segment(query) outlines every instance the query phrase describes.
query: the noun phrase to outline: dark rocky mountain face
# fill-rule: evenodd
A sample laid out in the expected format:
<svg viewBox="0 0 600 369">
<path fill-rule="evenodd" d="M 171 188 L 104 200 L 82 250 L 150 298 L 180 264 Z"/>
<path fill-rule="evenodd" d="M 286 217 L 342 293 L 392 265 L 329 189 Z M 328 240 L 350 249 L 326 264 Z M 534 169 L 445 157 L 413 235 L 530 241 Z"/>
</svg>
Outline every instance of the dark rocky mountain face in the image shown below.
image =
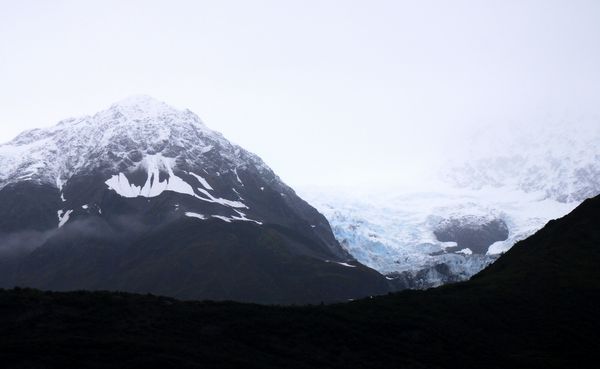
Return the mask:
<svg viewBox="0 0 600 369">
<path fill-rule="evenodd" d="M 509 235 L 509 231 L 505 222 L 501 219 L 480 219 L 480 217 L 470 216 L 464 216 L 459 218 L 451 218 L 445 219 L 438 224 L 434 230 L 434 234 L 439 241 L 444 242 L 456 242 L 458 246 L 448 248 L 448 251 L 458 251 L 462 249 L 469 249 L 472 253 L 485 255 L 487 253 L 489 246 L 498 241 L 504 241 L 508 239 Z"/>
<path fill-rule="evenodd" d="M 93 116 L 64 121 L 52 128 L 26 132 L 0 148 L 0 264 L 6 266 L 0 274 L 0 285 L 7 287 L 18 285 L 54 290 L 101 289 L 156 293 L 186 299 L 228 299 L 253 302 L 288 303 L 339 301 L 388 292 L 390 287 L 383 276 L 355 261 L 335 240 L 327 220 L 286 185 L 256 156 L 230 143 L 219 134 L 209 129 L 191 112 L 177 110 L 149 98 L 142 97 L 125 101 Z"/>
</svg>

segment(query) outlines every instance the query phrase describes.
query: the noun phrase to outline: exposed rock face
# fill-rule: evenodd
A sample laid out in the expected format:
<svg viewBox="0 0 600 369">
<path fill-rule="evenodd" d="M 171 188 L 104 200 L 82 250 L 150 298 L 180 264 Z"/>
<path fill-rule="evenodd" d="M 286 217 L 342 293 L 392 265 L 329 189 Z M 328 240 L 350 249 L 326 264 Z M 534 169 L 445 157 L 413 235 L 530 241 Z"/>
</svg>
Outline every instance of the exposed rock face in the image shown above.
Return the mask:
<svg viewBox="0 0 600 369">
<path fill-rule="evenodd" d="M 464 216 L 460 218 L 455 218 L 445 219 L 435 228 L 434 233 L 437 239 L 442 242 L 456 242 L 457 246 L 448 248 L 447 251 L 458 251 L 468 249 L 470 253 L 485 255 L 492 244 L 498 241 L 504 241 L 508 239 L 509 235 L 509 230 L 505 222 L 501 219 L 482 219 L 476 216 Z"/>
</svg>

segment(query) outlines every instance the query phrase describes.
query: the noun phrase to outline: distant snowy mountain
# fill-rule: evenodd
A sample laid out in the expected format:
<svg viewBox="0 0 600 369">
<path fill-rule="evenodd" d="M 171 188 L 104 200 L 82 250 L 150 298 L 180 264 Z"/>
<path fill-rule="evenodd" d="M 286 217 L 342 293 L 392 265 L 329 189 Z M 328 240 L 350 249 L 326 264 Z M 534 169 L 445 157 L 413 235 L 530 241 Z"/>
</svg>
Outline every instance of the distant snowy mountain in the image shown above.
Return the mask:
<svg viewBox="0 0 600 369">
<path fill-rule="evenodd" d="M 438 172 L 444 181 L 427 191 L 404 190 L 397 188 L 346 189 L 310 187 L 302 189 L 301 194 L 327 217 L 338 240 L 358 260 L 396 280 L 406 287 L 425 288 L 445 283 L 467 279 L 491 263 L 516 242 L 527 237 L 542 227 L 550 220 L 566 215 L 584 199 L 600 193 L 600 123 L 596 124 L 592 121 L 572 126 L 565 124 L 550 125 L 541 130 L 526 126 L 516 134 L 512 132 L 485 131 L 470 140 L 468 154 L 461 159 L 448 162 L 443 170 Z"/>
<path fill-rule="evenodd" d="M 257 156 L 226 140 L 221 134 L 209 129 L 190 110 L 179 110 L 148 97 L 140 96 L 124 100 L 95 115 L 66 120 L 51 128 L 26 131 L 0 148 L 0 286 L 22 285 L 50 289 L 117 289 L 138 292 L 149 292 L 185 298 L 204 298 L 267 302 L 307 302 L 336 301 L 387 292 L 390 284 L 378 273 L 358 263 L 337 242 L 326 219 L 297 195 Z"/>
<path fill-rule="evenodd" d="M 598 146 L 600 139 L 600 119 L 580 118 L 574 123 L 567 121 L 559 121 L 542 126 L 536 125 L 519 127 L 519 132 L 491 130 L 483 131 L 473 137 L 469 141 L 468 159 L 462 159 L 447 163 L 446 169 L 442 171 L 442 178 L 449 183 L 462 188 L 479 189 L 487 187 L 508 188 L 529 193 L 538 193 L 542 196 L 562 202 L 581 202 L 600 193 L 600 150 Z"/>
</svg>

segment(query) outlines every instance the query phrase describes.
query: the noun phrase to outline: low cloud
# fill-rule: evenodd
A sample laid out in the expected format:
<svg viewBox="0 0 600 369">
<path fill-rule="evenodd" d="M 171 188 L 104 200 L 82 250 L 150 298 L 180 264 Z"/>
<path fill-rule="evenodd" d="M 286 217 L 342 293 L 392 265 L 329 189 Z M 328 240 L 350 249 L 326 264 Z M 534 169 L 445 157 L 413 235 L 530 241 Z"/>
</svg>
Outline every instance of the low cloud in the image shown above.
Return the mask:
<svg viewBox="0 0 600 369">
<path fill-rule="evenodd" d="M 115 216 L 109 220 L 98 218 L 87 218 L 70 222 L 61 228 L 58 228 L 45 231 L 27 230 L 21 230 L 16 232 L 6 233 L 0 232 L 0 258 L 8 258 L 24 256 L 32 252 L 43 245 L 49 240 L 53 239 L 54 242 L 60 242 L 63 237 L 66 239 L 96 239 L 105 240 L 110 242 L 121 241 L 126 242 L 143 234 L 151 230 L 151 226 L 140 221 L 137 217 L 129 215 Z"/>
<path fill-rule="evenodd" d="M 0 233 L 0 257 L 14 257 L 23 255 L 31 252 L 40 246 L 50 238 L 54 234 L 55 230 L 41 232 L 33 230 L 25 230 L 23 231 L 8 233 Z"/>
</svg>

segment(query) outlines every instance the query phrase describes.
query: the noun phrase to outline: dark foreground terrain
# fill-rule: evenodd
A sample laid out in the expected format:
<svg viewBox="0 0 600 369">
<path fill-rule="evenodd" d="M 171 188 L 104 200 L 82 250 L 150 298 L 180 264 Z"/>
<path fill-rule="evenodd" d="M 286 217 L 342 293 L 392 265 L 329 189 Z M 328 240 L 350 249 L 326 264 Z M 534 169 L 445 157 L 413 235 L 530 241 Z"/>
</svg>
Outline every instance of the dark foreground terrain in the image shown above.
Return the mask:
<svg viewBox="0 0 600 369">
<path fill-rule="evenodd" d="M 600 197 L 586 201 L 568 216 L 550 223 L 535 235 L 519 243 L 490 267 L 467 282 L 426 291 L 408 291 L 345 304 L 307 307 L 277 307 L 230 303 L 184 302 L 162 297 L 103 292 L 50 293 L 26 289 L 0 291 L 0 365 L 4 368 L 231 368 L 566 368 L 599 367 L 600 325 Z"/>
</svg>

